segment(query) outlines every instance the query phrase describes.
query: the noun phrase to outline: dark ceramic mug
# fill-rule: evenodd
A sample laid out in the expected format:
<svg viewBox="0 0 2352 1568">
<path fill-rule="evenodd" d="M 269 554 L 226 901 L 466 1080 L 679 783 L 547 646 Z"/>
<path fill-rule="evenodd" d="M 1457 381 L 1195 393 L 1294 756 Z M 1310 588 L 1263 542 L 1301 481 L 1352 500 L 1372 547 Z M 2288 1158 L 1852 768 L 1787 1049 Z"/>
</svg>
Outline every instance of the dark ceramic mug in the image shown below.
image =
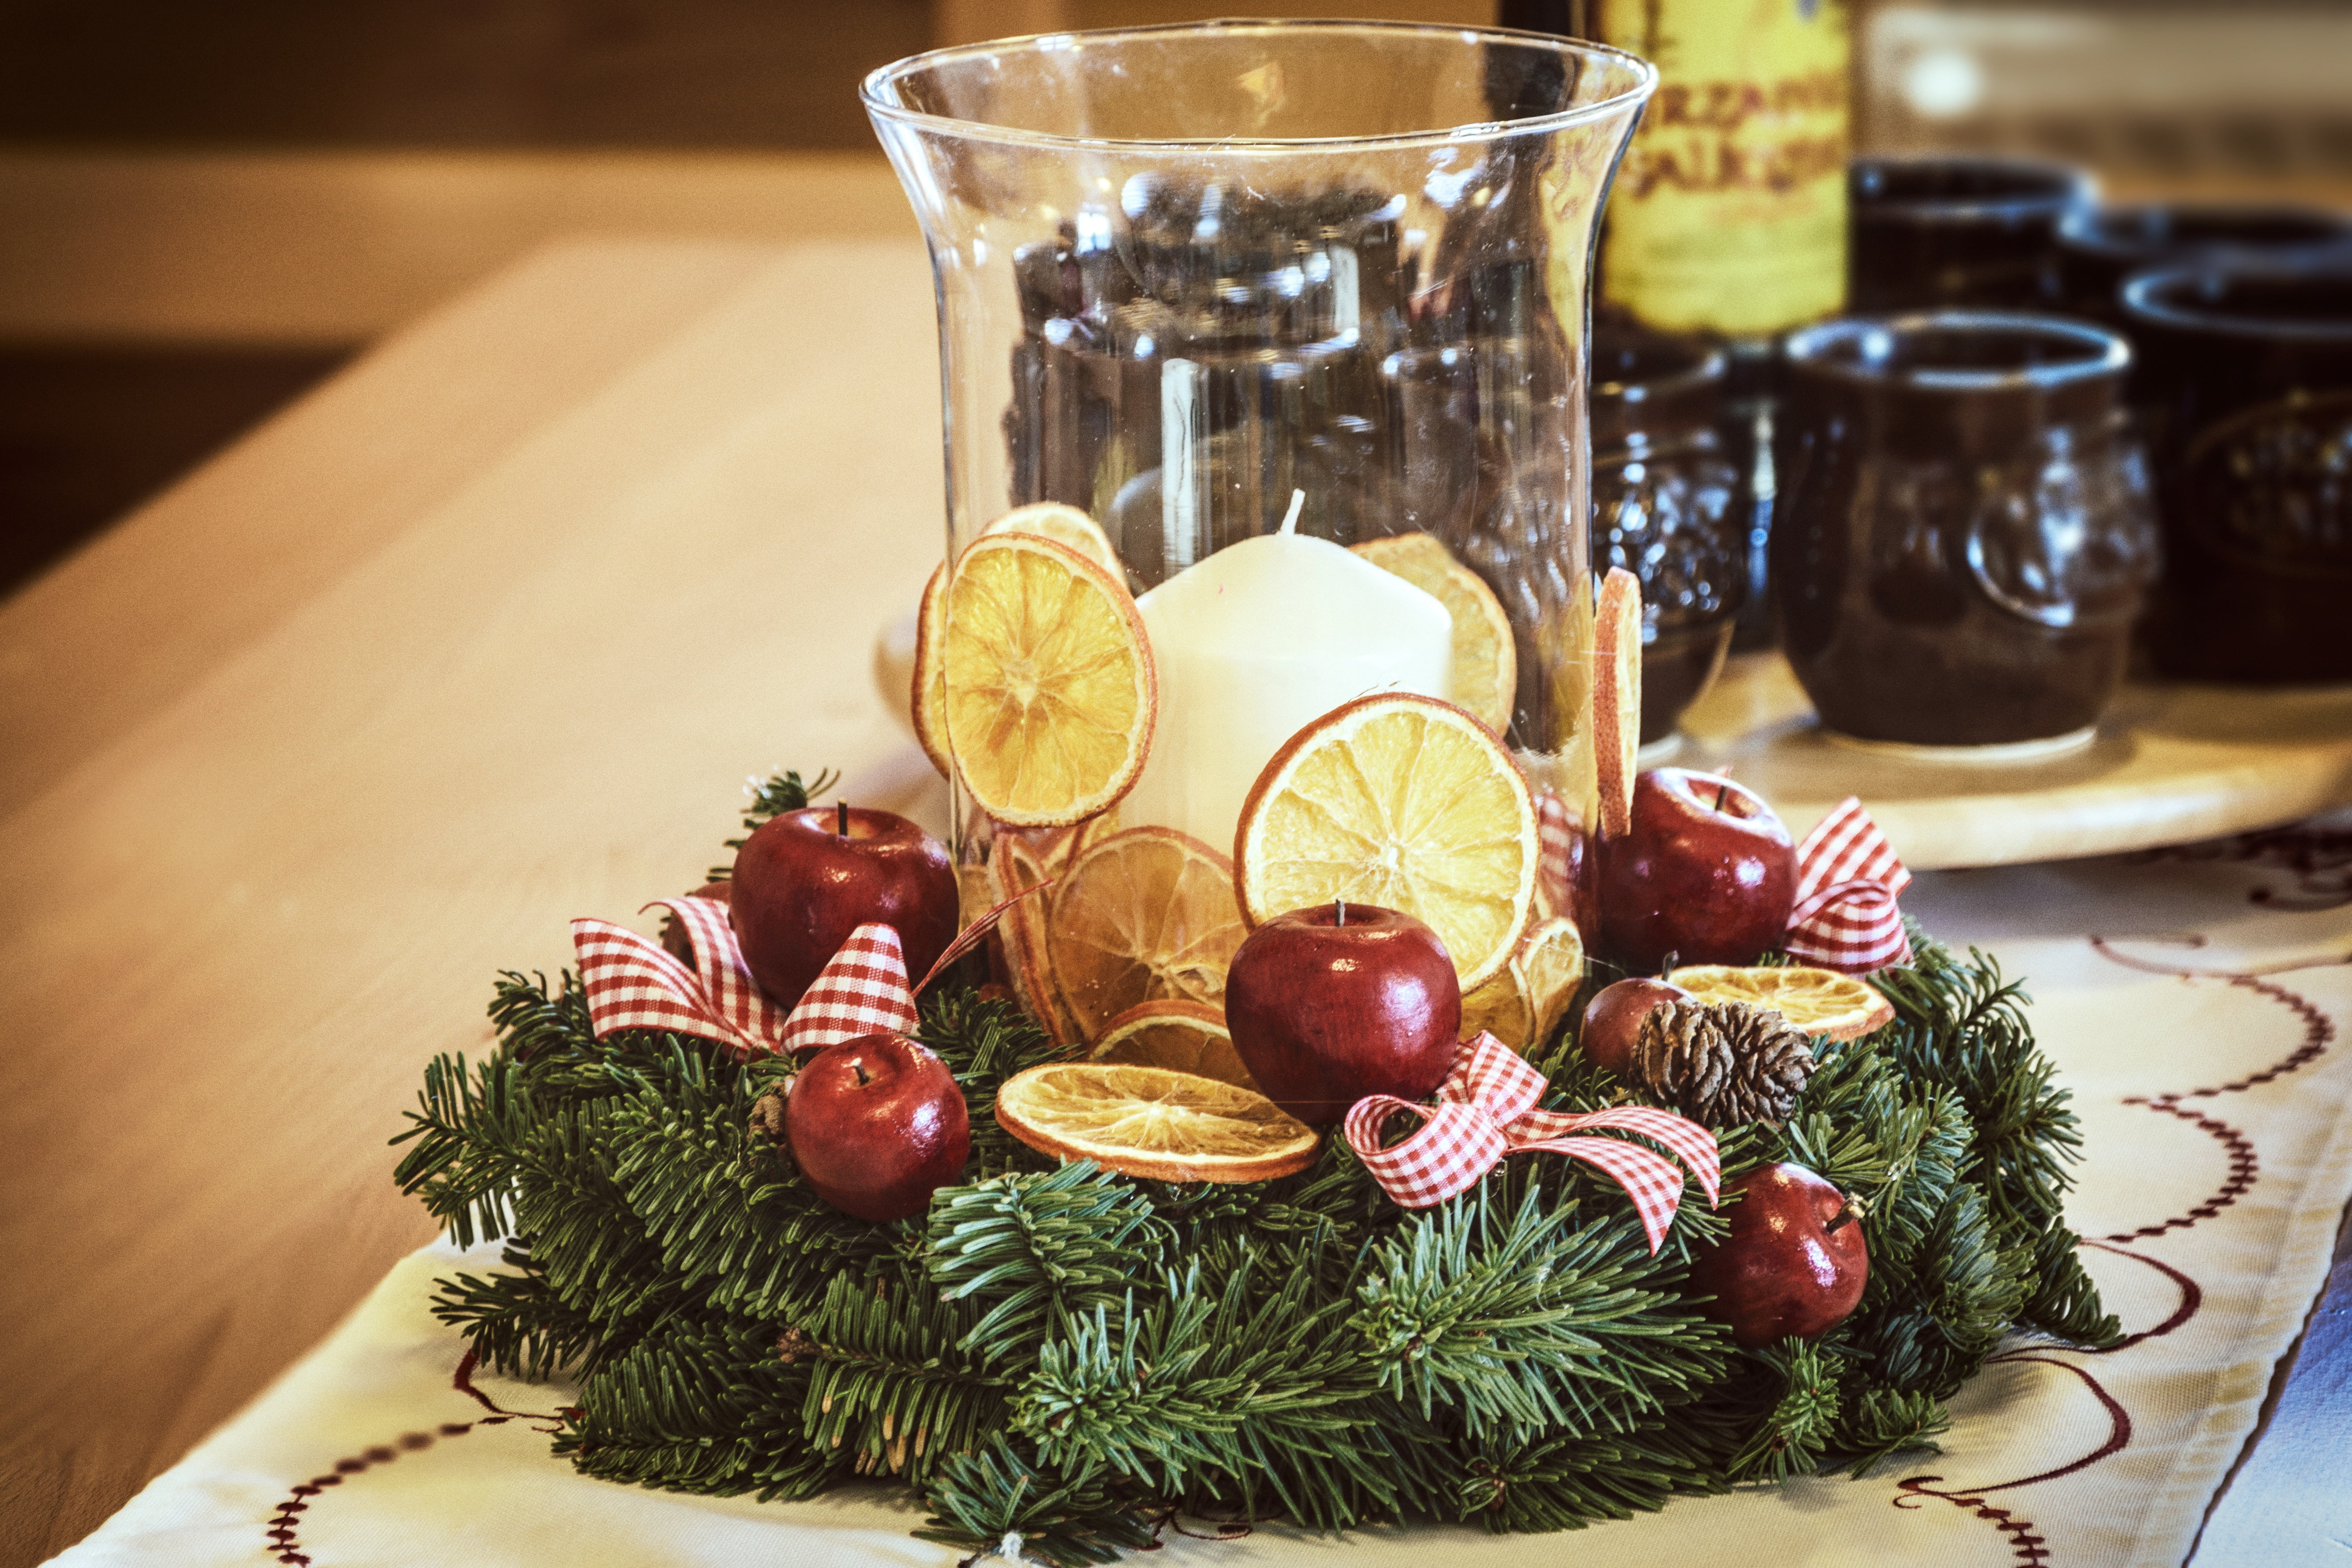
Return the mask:
<svg viewBox="0 0 2352 1568">
<path fill-rule="evenodd" d="M 1948 311 L 1831 321 L 1790 339 L 1770 567 L 1784 651 L 1827 730 L 1848 737 L 1905 746 L 2014 746 L 2084 739 L 2124 674 L 2132 625 L 2158 561 L 2142 458 L 2122 411 L 2129 348 L 2117 334 L 2089 324 L 2032 314 Z"/>
<path fill-rule="evenodd" d="M 2142 357 L 2133 390 L 2147 416 L 2168 565 L 2147 625 L 2151 649 L 2160 671 L 2176 677 L 2262 683 L 2352 681 L 2352 259 L 2318 266 L 2226 261 L 2139 276 L 2125 285 L 2123 312 Z"/>
<path fill-rule="evenodd" d="M 2068 312 L 2121 327 L 2120 288 L 2137 272 L 2196 262 L 2268 258 L 2289 261 L 2334 250 L 2352 250 L 2352 216 L 2315 208 L 2283 205 L 2174 203 L 2075 208 L 2062 218 L 2057 238 L 2063 306 Z"/>
<path fill-rule="evenodd" d="M 1686 339 L 1650 333 L 1605 320 L 1596 321 L 1591 351 L 1591 552 L 1595 571 L 1623 566 L 1641 581 L 1643 613 L 1642 742 L 1671 736 L 1682 713 L 1713 681 L 1721 668 L 1746 593 L 1750 516 L 1741 503 L 1744 488 L 1717 431 L 1727 372 L 1725 353 Z"/>
<path fill-rule="evenodd" d="M 1857 314 L 1946 308 L 2050 308 L 2059 300 L 2056 235 L 2063 217 L 2092 200 L 2090 176 L 2063 164 L 1997 157 L 1940 156 L 1923 158 L 1857 157 L 1849 164 L 1849 310 Z"/>
</svg>

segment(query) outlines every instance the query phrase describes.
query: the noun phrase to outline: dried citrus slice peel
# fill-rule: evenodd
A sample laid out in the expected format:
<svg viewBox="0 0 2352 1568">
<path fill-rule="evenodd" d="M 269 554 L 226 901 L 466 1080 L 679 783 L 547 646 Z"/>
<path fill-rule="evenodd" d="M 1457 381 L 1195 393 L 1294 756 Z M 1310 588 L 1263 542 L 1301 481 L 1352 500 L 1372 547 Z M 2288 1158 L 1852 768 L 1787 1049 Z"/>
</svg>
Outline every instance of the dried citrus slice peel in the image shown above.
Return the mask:
<svg viewBox="0 0 2352 1568">
<path fill-rule="evenodd" d="M 1536 1015 L 1535 1043 L 1547 1042 L 1572 1005 L 1584 979 L 1586 955 L 1580 931 L 1572 921 L 1561 915 L 1543 919 L 1531 927 L 1512 963 L 1521 972 Z"/>
<path fill-rule="evenodd" d="M 1100 526 L 1087 511 L 1060 502 L 1037 502 L 1017 508 L 991 522 L 982 533 L 1021 532 L 1046 538 L 1065 545 L 1100 566 L 1117 581 L 1125 582 L 1124 568 Z"/>
<path fill-rule="evenodd" d="M 1135 1177 L 1178 1182 L 1246 1183 L 1271 1179 L 1300 1171 L 1315 1158 L 1318 1136 L 1258 1092 L 1204 1077 L 1148 1066 L 1088 1062 L 1047 1064 L 1017 1073 L 998 1089 L 993 1114 L 1008 1133 L 1032 1148 L 1066 1159 L 1088 1159 L 1108 1169 Z"/>
<path fill-rule="evenodd" d="M 1630 805 L 1639 745 L 1642 697 L 1642 607 L 1638 579 L 1622 568 L 1612 568 L 1600 586 L 1594 636 L 1592 700 L 1592 726 L 1601 833 L 1605 837 L 1620 837 L 1630 831 Z"/>
<path fill-rule="evenodd" d="M 1085 1037 L 1093 1038 L 1119 1016 L 1146 1002 L 1174 998 L 1221 1006 L 1227 966 L 1246 933 L 1234 897 L 1231 863 L 1216 850 L 1171 828 L 1150 826 L 1114 833 L 1083 850 L 1071 861 L 1054 890 L 1047 930 L 1054 973 L 1061 998 Z"/>
<path fill-rule="evenodd" d="M 1253 925 L 1288 910 L 1343 900 L 1402 910 L 1428 923 L 1446 947 L 1467 994 L 1502 971 L 1517 948 L 1532 911 L 1539 849 L 1535 808 L 1525 777 L 1490 729 L 1452 703 L 1409 694 L 1380 694 L 1344 704 L 1303 728 L 1267 763 L 1245 802 L 1236 834 L 1235 879 L 1244 917 Z"/>
<path fill-rule="evenodd" d="M 953 777 L 951 755 L 944 719 L 946 694 L 943 652 L 949 568 L 944 562 L 933 573 L 923 592 L 917 618 L 916 652 L 911 681 L 910 713 L 918 741 L 927 756 L 943 776 Z"/>
<path fill-rule="evenodd" d="M 1097 565 L 1064 545 L 1029 533 L 1009 531 L 982 536 L 959 559 L 946 588 L 947 617 L 938 658 L 943 668 L 942 725 L 957 770 L 973 798 L 993 819 L 1019 826 L 1068 825 L 1107 810 L 1133 785 L 1148 753 L 1157 707 L 1156 684 L 1142 621 L 1126 590 Z"/>
<path fill-rule="evenodd" d="M 1666 978 L 1705 1002 L 1738 1001 L 1756 1007 L 1777 1009 L 1790 1025 L 1808 1034 L 1843 1042 L 1870 1033 L 1894 1019 L 1894 1008 L 1883 994 L 1858 979 L 1831 970 L 1799 966 L 1743 966 L 1699 965 L 1675 969 Z"/>
<path fill-rule="evenodd" d="M 1496 595 L 1476 574 L 1459 561 L 1441 540 L 1424 531 L 1364 542 L 1352 547 L 1356 553 L 1438 598 L 1453 619 L 1451 699 L 1500 735 L 1508 730 L 1517 690 L 1517 657 L 1509 619 Z"/>
<path fill-rule="evenodd" d="M 1259 1088 L 1234 1047 L 1221 1009 L 1188 1000 L 1168 999 L 1145 1003 L 1111 1020 L 1095 1041 L 1089 1057 L 1096 1062 L 1150 1066 L 1206 1077 L 1256 1091 Z"/>
<path fill-rule="evenodd" d="M 1047 928 L 1052 888 L 1021 899 L 1007 909 L 990 936 L 997 944 L 1014 996 L 1057 1046 L 1071 1047 L 1084 1038 L 1061 1002 L 1053 982 L 1048 950 Z M 1000 837 L 987 868 L 991 907 L 1040 885 L 1045 879 L 1032 861 L 1014 852 L 1013 846 Z"/>
</svg>

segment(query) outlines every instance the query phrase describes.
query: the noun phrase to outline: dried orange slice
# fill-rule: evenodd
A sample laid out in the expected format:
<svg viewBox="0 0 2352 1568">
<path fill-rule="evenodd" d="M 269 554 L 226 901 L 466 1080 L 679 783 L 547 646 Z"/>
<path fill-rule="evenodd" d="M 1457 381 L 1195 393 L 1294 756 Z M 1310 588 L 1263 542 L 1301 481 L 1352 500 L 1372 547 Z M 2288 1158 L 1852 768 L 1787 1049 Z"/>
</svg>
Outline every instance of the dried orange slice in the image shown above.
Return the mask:
<svg viewBox="0 0 2352 1568">
<path fill-rule="evenodd" d="M 988 524 L 982 533 L 1022 532 L 1049 539 L 1066 546 L 1103 568 L 1116 581 L 1125 583 L 1124 567 L 1101 528 L 1090 515 L 1077 508 L 1060 502 L 1038 502 L 1020 507 Z"/>
<path fill-rule="evenodd" d="M 1002 955 L 1008 980 L 1020 1005 L 1038 1021 L 1055 1046 L 1076 1046 L 1084 1037 L 1061 1004 L 1052 978 L 1046 934 L 1052 889 L 1024 897 L 1008 908 L 991 934 Z M 991 906 L 1037 886 L 1045 879 L 1000 837 L 987 868 Z"/>
<path fill-rule="evenodd" d="M 1642 606 L 1638 578 L 1623 569 L 1612 567 L 1600 586 L 1593 646 L 1592 723 L 1601 834 L 1618 837 L 1630 831 L 1630 805 L 1640 740 L 1642 652 Z"/>
<path fill-rule="evenodd" d="M 975 801 L 995 819 L 1018 826 L 1067 825 L 1105 811 L 1131 787 L 1147 756 L 1157 708 L 1156 683 L 1142 621 L 1125 588 L 1098 566 L 1066 546 L 1035 535 L 1011 531 L 982 536 L 959 559 L 947 588 L 947 620 L 939 658 L 944 672 L 943 727 L 958 772 Z"/>
<path fill-rule="evenodd" d="M 1564 916 L 1554 916 L 1538 921 L 1529 931 L 1512 963 L 1521 972 L 1536 1016 L 1533 1043 L 1548 1042 L 1575 1000 L 1584 978 L 1586 957 L 1580 934 L 1573 921 Z"/>
<path fill-rule="evenodd" d="M 1076 856 L 1054 890 L 1048 930 L 1053 972 L 1062 998 L 1085 1037 L 1093 1038 L 1116 1017 L 1148 1001 L 1174 998 L 1221 1006 L 1228 963 L 1246 934 L 1235 900 L 1230 862 L 1214 849 L 1172 829 L 1152 826 L 1113 833 Z"/>
<path fill-rule="evenodd" d="M 1517 657 L 1509 619 L 1496 595 L 1477 574 L 1458 560 L 1442 541 L 1424 531 L 1364 542 L 1352 547 L 1356 553 L 1438 598 L 1453 619 L 1451 700 L 1470 711 L 1499 735 L 1507 731 L 1517 694 Z"/>
<path fill-rule="evenodd" d="M 946 694 L 943 652 L 949 571 L 945 562 L 933 572 L 923 592 L 917 617 L 916 651 L 911 680 L 910 714 L 918 741 L 929 760 L 943 776 L 953 777 L 952 761 L 944 720 Z"/>
<path fill-rule="evenodd" d="M 1206 1077 L 1256 1091 L 1259 1088 L 1234 1047 L 1221 1009 L 1188 1000 L 1169 999 L 1144 1003 L 1111 1020 L 1095 1041 L 1089 1057 L 1096 1061 L 1155 1067 Z"/>
<path fill-rule="evenodd" d="M 1481 985 L 1463 996 L 1459 1039 L 1474 1040 L 1480 1032 L 1488 1032 L 1514 1050 L 1524 1052 L 1536 1027 L 1536 1015 L 1523 975 L 1515 961 Z"/>
<path fill-rule="evenodd" d="M 1399 693 L 1372 695 L 1340 706 L 1302 729 L 1267 763 L 1245 802 L 1236 834 L 1236 885 L 1244 916 L 1253 926 L 1279 913 L 1338 900 L 1399 910 L 1428 923 L 1447 948 L 1466 994 L 1501 972 L 1516 950 L 1533 910 L 1538 856 L 1538 818 L 1525 777 L 1494 733 L 1466 710 L 1435 699 Z"/>
<path fill-rule="evenodd" d="M 1546 1043 L 1569 1007 L 1583 977 L 1584 954 L 1580 938 L 1573 922 L 1562 916 L 1542 919 L 1530 928 L 1518 949 L 1500 973 L 1464 996 L 1460 1038 L 1469 1040 L 1484 1029 L 1514 1049 L 1524 1051 Z"/>
<path fill-rule="evenodd" d="M 1843 1042 L 1870 1033 L 1894 1019 L 1894 1007 L 1879 992 L 1858 979 L 1826 969 L 1801 967 L 1698 965 L 1675 969 L 1666 978 L 1705 1002 L 1738 1001 L 1756 1007 L 1777 1009 L 1790 1025 L 1806 1033 Z"/>
<path fill-rule="evenodd" d="M 1004 1082 L 996 1095 L 994 1115 L 1007 1132 L 1034 1149 L 1066 1159 L 1087 1158 L 1108 1169 L 1135 1177 L 1178 1182 L 1246 1183 L 1271 1179 L 1300 1171 L 1315 1158 L 1318 1136 L 1259 1093 L 1212 1079 L 1147 1066 L 1089 1062 L 1048 1064 L 1022 1071 Z"/>
</svg>

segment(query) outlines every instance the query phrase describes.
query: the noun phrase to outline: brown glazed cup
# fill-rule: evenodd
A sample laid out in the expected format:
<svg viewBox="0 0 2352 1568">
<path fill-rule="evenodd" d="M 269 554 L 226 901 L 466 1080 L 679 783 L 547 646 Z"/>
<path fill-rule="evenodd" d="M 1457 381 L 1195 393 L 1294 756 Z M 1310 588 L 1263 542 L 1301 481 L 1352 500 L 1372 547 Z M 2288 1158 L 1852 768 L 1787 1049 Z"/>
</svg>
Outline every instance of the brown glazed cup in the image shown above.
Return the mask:
<svg viewBox="0 0 2352 1568">
<path fill-rule="evenodd" d="M 2122 327 L 2120 291 L 2126 280 L 2139 272 L 2194 263 L 2266 258 L 2294 262 L 2339 251 L 2352 257 L 2352 216 L 2291 205 L 2236 203 L 2162 203 L 2074 208 L 2061 220 L 2057 240 L 2063 302 L 2065 312 Z"/>
<path fill-rule="evenodd" d="M 1682 713 L 1712 683 L 1722 666 L 1747 588 L 1748 516 L 1742 509 L 1743 486 L 1717 433 L 1727 362 L 1720 350 L 1601 319 L 1596 321 L 1591 354 L 1592 481 L 1591 560 L 1596 573 L 1623 566 L 1641 582 L 1643 614 L 1642 742 L 1672 735 Z"/>
<path fill-rule="evenodd" d="M 2055 309 L 2059 299 L 2057 234 L 2063 217 L 2093 199 L 2090 176 L 2064 164 L 1977 155 L 1921 158 L 1857 157 L 1848 170 L 1850 228 L 1848 310 L 1856 315 L 1946 308 Z"/>
<path fill-rule="evenodd" d="M 2029 314 L 1949 311 L 1826 322 L 1790 339 L 1771 548 L 1773 591 L 1785 653 L 1828 731 L 1873 742 L 1936 747 L 2012 746 L 2084 735 L 2115 692 L 2125 669 L 2131 629 L 2156 566 L 2156 538 L 2140 451 L 2127 429 L 2121 395 L 2131 351 L 2117 334 L 2086 323 Z"/>
<path fill-rule="evenodd" d="M 2138 276 L 2124 287 L 2123 313 L 2142 358 L 2132 390 L 2147 420 L 2168 565 L 2148 621 L 2148 642 L 2158 670 L 2175 677 L 2264 684 L 2352 681 L 2352 259 L 2308 265 L 2223 261 Z"/>
</svg>

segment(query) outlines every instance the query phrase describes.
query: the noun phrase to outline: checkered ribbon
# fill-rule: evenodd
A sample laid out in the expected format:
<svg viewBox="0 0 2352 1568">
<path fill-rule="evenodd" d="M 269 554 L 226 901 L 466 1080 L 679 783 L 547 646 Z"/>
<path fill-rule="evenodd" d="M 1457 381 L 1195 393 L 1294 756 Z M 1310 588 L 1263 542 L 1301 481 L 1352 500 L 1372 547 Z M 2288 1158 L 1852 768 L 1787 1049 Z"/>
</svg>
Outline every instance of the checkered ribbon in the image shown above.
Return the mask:
<svg viewBox="0 0 2352 1568">
<path fill-rule="evenodd" d="M 710 1040 L 729 1047 L 739 1060 L 757 1055 L 814 1049 L 872 1033 L 909 1031 L 919 1021 L 913 997 L 983 938 L 1004 910 L 1034 888 L 998 904 L 964 929 L 918 984 L 909 988 L 901 944 L 894 929 L 878 921 L 858 925 L 788 1015 L 762 993 L 746 967 L 724 906 L 708 899 L 687 898 L 655 900 L 680 919 L 696 958 L 691 970 L 653 942 L 612 922 L 584 918 L 572 921 L 576 956 L 594 1033 L 600 1037 L 627 1027 L 661 1029 Z"/>
<path fill-rule="evenodd" d="M 1784 949 L 1792 959 L 1857 975 L 1910 960 L 1912 954 L 1895 900 L 1912 876 L 1857 798 L 1849 796 L 1819 823 L 1798 847 L 1799 881 Z"/>
<path fill-rule="evenodd" d="M 1539 841 L 1538 884 L 1554 913 L 1565 913 L 1571 910 L 1572 874 L 1577 836 L 1567 804 L 1558 792 L 1548 786 L 1538 792 L 1537 802 Z"/>
<path fill-rule="evenodd" d="M 1634 1132 L 1664 1146 L 1687 1165 L 1712 1205 L 1719 1194 L 1720 1166 L 1714 1133 L 1681 1116 L 1647 1107 L 1624 1106 L 1580 1115 L 1535 1110 L 1546 1084 L 1542 1075 L 1488 1032 L 1458 1047 L 1454 1067 L 1433 1109 L 1386 1095 L 1367 1096 L 1352 1106 L 1342 1125 L 1345 1138 L 1382 1188 L 1402 1207 L 1424 1209 L 1474 1185 L 1508 1152 L 1552 1152 L 1595 1165 L 1614 1179 L 1632 1200 L 1654 1254 L 1678 1210 L 1685 1177 L 1674 1162 L 1641 1144 L 1612 1138 L 1566 1136 L 1591 1128 Z M 1427 1118 L 1417 1131 L 1393 1149 L 1380 1147 L 1381 1131 L 1391 1113 L 1407 1110 Z"/>
</svg>

